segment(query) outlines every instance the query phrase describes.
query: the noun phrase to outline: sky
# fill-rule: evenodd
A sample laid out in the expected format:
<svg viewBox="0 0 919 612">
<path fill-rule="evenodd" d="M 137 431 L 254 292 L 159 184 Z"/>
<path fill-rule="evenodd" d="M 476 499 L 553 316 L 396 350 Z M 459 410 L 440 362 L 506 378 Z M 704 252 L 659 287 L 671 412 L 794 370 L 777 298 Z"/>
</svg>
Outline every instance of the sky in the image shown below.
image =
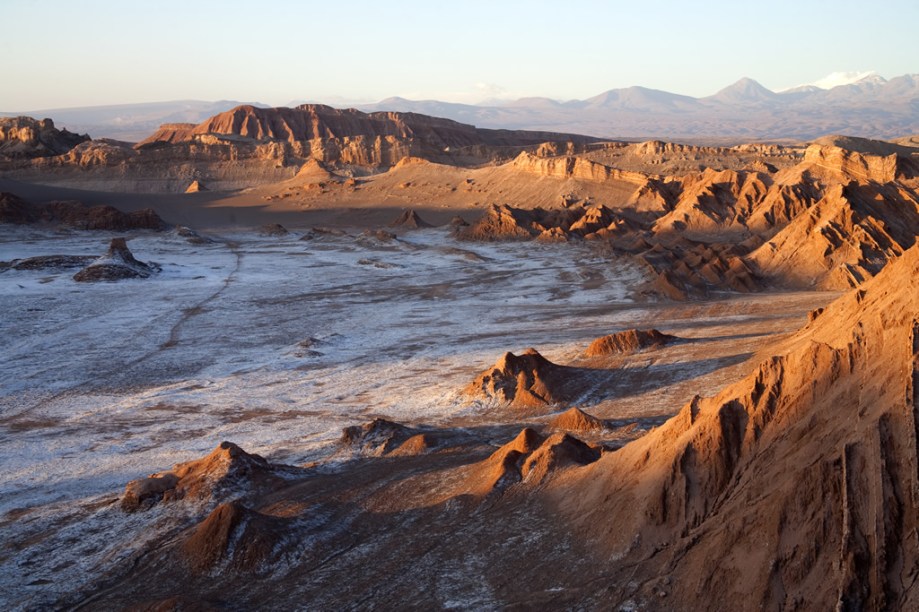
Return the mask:
<svg viewBox="0 0 919 612">
<path fill-rule="evenodd" d="M 308 100 L 334 104 L 378 101 L 391 96 L 471 103 L 542 95 L 561 100 L 588 98 L 610 89 L 638 85 L 698 97 L 710 95 L 741 78 L 751 77 L 774 91 L 817 81 L 837 72 L 875 72 L 887 78 L 919 72 L 919 2 L 894 0 L 881 3 L 805 0 L 762 3 L 728 1 L 506 0 L 445 2 L 401 0 L 387 1 L 192 0 L 147 2 L 127 0 L 0 0 L 4 33 L 0 40 L 0 112 L 188 99 L 257 102 L 276 105 Z"/>
</svg>

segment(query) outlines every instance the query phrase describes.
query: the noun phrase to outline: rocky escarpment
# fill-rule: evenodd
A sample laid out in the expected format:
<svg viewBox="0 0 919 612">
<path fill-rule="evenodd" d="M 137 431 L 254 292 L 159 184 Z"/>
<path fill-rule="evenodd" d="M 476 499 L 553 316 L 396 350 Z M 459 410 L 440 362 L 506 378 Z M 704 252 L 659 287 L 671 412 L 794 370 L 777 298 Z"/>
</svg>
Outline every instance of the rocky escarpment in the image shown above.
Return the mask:
<svg viewBox="0 0 919 612">
<path fill-rule="evenodd" d="M 0 159 L 28 159 L 60 155 L 66 153 L 81 143 L 91 140 L 88 135 L 80 135 L 64 130 L 57 129 L 51 119 L 45 119 L 37 120 L 30 117 L 18 117 L 8 118 L 0 117 Z"/>
<path fill-rule="evenodd" d="M 919 232 L 919 198 L 914 191 L 892 182 L 884 184 L 851 182 L 828 188 L 823 197 L 803 214 L 798 215 L 768 241 L 753 252 L 747 258 L 759 275 L 767 278 L 774 284 L 796 287 L 816 287 L 822 289 L 845 289 L 853 287 L 877 274 L 887 263 L 913 245 Z"/>
<path fill-rule="evenodd" d="M 910 587 L 919 549 L 914 538 L 919 507 L 916 430 L 919 414 L 916 373 L 919 369 L 919 247 L 911 248 L 870 281 L 830 305 L 797 334 L 787 351 L 765 361 L 748 377 L 710 398 L 696 398 L 664 426 L 593 464 L 577 482 L 557 489 L 557 504 L 579 525 L 578 532 L 603 545 L 610 554 L 637 560 L 637 565 L 628 564 L 630 575 L 645 575 L 645 583 L 616 587 L 618 600 L 657 601 L 663 596 L 678 609 L 713 609 L 712 592 L 719 592 L 719 600 L 746 601 L 749 609 L 796 607 L 801 601 L 819 608 L 856 609 L 912 608 L 919 603 L 919 595 Z"/>
<path fill-rule="evenodd" d="M 366 166 L 391 166 L 403 159 L 414 157 L 427 159 L 460 161 L 466 156 L 487 159 L 501 148 L 509 147 L 515 153 L 526 147 L 536 147 L 547 140 L 581 144 L 594 140 L 583 136 L 542 132 L 480 129 L 450 120 L 412 113 L 379 112 L 366 113 L 353 109 L 335 109 L 324 105 L 308 104 L 292 108 L 261 108 L 241 106 L 215 116 L 197 125 L 181 124 L 168 124 L 136 146 L 141 150 L 185 144 L 214 145 L 239 145 L 259 143 L 274 143 L 284 155 L 314 159 L 324 163 Z"/>
<path fill-rule="evenodd" d="M 133 147 L 117 141 L 91 141 L 52 150 L 53 157 L 35 159 L 4 159 L 3 169 L 10 178 L 60 183 L 84 189 L 112 191 L 153 191 L 184 192 L 195 180 L 213 190 L 237 189 L 295 179 L 299 168 L 310 162 L 359 175 L 395 167 L 400 161 L 415 158 L 465 167 L 507 161 L 525 151 L 579 151 L 595 139 L 579 135 L 532 131 L 481 129 L 454 121 L 410 113 L 365 113 L 352 109 L 337 109 L 321 105 L 305 105 L 294 108 L 258 108 L 243 105 L 212 117 L 199 124 L 167 124 Z"/>
<path fill-rule="evenodd" d="M 618 252 L 634 256 L 646 265 L 650 279 L 644 291 L 673 299 L 699 297 L 718 290 L 747 292 L 773 286 L 838 290 L 850 288 L 878 273 L 888 261 L 910 247 L 919 233 L 919 197 L 916 184 L 919 150 L 856 138 L 859 151 L 848 151 L 837 146 L 813 144 L 795 165 L 757 170 L 707 170 L 676 177 L 661 177 L 631 173 L 638 186 L 628 202 L 615 209 L 599 203 L 573 206 L 567 203 L 556 209 L 527 209 L 506 205 L 491 205 L 475 223 L 457 233 L 460 238 L 479 240 L 567 240 L 583 238 L 607 240 Z M 522 156 L 517 161 L 543 176 L 603 175 L 598 163 L 586 164 L 568 157 L 544 159 Z M 656 152 L 662 147 L 648 145 L 640 148 Z M 846 143 L 853 139 L 837 139 L 832 142 Z"/>
<path fill-rule="evenodd" d="M 542 176 L 565 179 L 574 178 L 595 181 L 603 181 L 616 180 L 641 185 L 645 184 L 650 178 L 656 178 L 643 173 L 625 171 L 594 162 L 584 157 L 572 156 L 549 157 L 527 152 L 523 152 L 513 160 L 513 167 L 517 170 Z"/>
</svg>

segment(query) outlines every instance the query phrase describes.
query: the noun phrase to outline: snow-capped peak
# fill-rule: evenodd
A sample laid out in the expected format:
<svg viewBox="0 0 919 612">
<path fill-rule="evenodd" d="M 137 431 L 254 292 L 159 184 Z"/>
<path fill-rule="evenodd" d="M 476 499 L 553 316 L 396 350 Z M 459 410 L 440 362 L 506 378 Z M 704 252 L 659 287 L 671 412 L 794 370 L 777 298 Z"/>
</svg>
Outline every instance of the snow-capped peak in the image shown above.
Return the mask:
<svg viewBox="0 0 919 612">
<path fill-rule="evenodd" d="M 850 71 L 846 72 L 835 72 L 813 82 L 800 85 L 783 91 L 802 90 L 808 87 L 816 87 L 820 89 L 827 90 L 840 86 L 853 84 L 861 82 L 869 82 L 879 84 L 886 82 L 885 79 L 873 71 Z"/>
</svg>

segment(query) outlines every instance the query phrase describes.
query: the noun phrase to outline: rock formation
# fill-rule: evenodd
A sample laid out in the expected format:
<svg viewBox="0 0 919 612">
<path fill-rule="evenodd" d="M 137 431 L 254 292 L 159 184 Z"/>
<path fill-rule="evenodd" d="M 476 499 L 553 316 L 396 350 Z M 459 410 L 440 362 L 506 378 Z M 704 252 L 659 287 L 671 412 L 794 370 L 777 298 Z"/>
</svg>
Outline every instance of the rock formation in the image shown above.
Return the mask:
<svg viewBox="0 0 919 612">
<path fill-rule="evenodd" d="M 185 193 L 196 193 L 208 190 L 200 180 L 194 179 L 185 190 Z"/>
<path fill-rule="evenodd" d="M 916 530 L 919 483 L 916 470 L 917 372 L 919 368 L 919 247 L 912 247 L 877 276 L 835 302 L 798 333 L 787 352 L 763 362 L 751 375 L 708 399 L 696 398 L 661 428 L 601 459 L 576 483 L 558 490 L 567 513 L 614 555 L 627 555 L 639 563 L 629 568 L 630 575 L 669 577 L 666 583 L 651 580 L 642 587 L 618 587 L 620 596 L 656 602 L 658 585 L 664 585 L 671 603 L 684 610 L 711 607 L 713 591 L 724 601 L 748 601 L 751 608 L 783 608 L 802 602 L 821 608 L 855 609 L 912 608 L 919 598 L 903 574 L 919 560 L 919 547 L 910 535 Z"/>
<path fill-rule="evenodd" d="M 128 512 L 144 510 L 161 501 L 172 501 L 184 499 L 197 500 L 210 499 L 217 493 L 242 486 L 256 477 L 262 481 L 271 480 L 275 468 L 260 456 L 247 453 L 233 443 L 224 441 L 208 455 L 200 459 L 177 464 L 169 471 L 157 473 L 128 483 L 121 501 L 121 508 Z"/>
<path fill-rule="evenodd" d="M 634 255 L 646 265 L 651 278 L 645 291 L 673 299 L 699 297 L 718 290 L 748 292 L 771 286 L 841 289 L 852 287 L 877 273 L 887 261 L 912 245 L 919 230 L 919 201 L 914 182 L 919 173 L 919 152 L 909 147 L 869 140 L 835 137 L 827 142 L 812 144 L 793 165 L 786 160 L 781 170 L 763 163 L 756 170 L 710 169 L 668 177 L 633 172 L 626 177 L 637 185 L 625 207 L 615 210 L 598 204 L 574 206 L 567 198 L 559 209 L 526 209 L 505 204 L 488 206 L 481 218 L 456 234 L 463 240 L 526 240 L 563 241 L 578 237 L 608 240 L 617 250 Z M 563 179 L 574 176 L 577 165 L 569 157 L 545 158 L 522 154 L 513 164 L 517 170 Z M 612 145 L 590 154 L 599 158 L 615 150 L 619 162 L 633 156 L 665 155 L 680 146 L 653 142 L 625 147 Z M 698 148 L 693 154 L 726 155 L 733 151 Z M 842 149 L 837 144 L 851 146 L 859 151 Z M 611 175 L 603 181 L 625 180 Z"/>
<path fill-rule="evenodd" d="M 772 181 L 768 176 L 757 173 L 740 173 L 732 171 L 715 171 L 707 169 L 699 175 L 683 177 L 680 191 L 672 209 L 656 221 L 653 228 L 654 233 L 677 232 L 685 237 L 699 239 L 735 232 L 745 233 L 744 217 L 766 194 Z"/>
<path fill-rule="evenodd" d="M 74 275 L 73 279 L 78 282 L 88 282 L 113 281 L 136 278 L 147 278 L 160 270 L 158 265 L 137 261 L 127 246 L 125 238 L 113 238 L 106 254 L 92 262 Z"/>
<path fill-rule="evenodd" d="M 153 209 L 147 208 L 126 213 L 108 205 L 88 206 L 78 202 L 52 202 L 44 206 L 43 216 L 50 221 L 62 224 L 74 229 L 89 230 L 123 231 L 141 229 L 160 231 L 165 230 L 168 226 Z"/>
<path fill-rule="evenodd" d="M 570 178 L 583 179 L 593 181 L 604 181 L 615 180 L 642 185 L 647 182 L 648 176 L 642 173 L 625 171 L 614 168 L 576 156 L 567 156 L 549 157 L 523 152 L 513 161 L 514 169 L 542 176 L 565 179 Z"/>
<path fill-rule="evenodd" d="M 483 152 L 489 147 L 534 147 L 546 141 L 559 141 L 583 143 L 593 140 L 587 137 L 554 133 L 480 129 L 453 121 L 411 113 L 378 112 L 366 113 L 353 109 L 342 110 L 315 104 L 309 104 L 291 108 L 277 108 L 265 109 L 248 106 L 241 106 L 215 116 L 195 126 L 187 124 L 168 124 L 136 146 L 141 150 L 179 145 L 233 145 L 259 143 L 277 143 L 286 153 L 303 158 L 309 157 L 324 163 L 370 166 L 391 166 L 406 158 L 449 159 L 478 151 Z"/>
<path fill-rule="evenodd" d="M 543 443 L 544 438 L 531 428 L 524 428 L 514 439 L 495 450 L 488 458 L 468 469 L 466 476 L 459 489 L 452 493 L 467 493 L 479 497 L 502 492 L 511 486 L 520 482 L 523 478 L 522 469 L 524 461 Z"/>
<path fill-rule="evenodd" d="M 570 369 L 550 362 L 534 349 L 529 348 L 518 356 L 508 352 L 497 361 L 495 365 L 478 376 L 465 390 L 470 396 L 496 400 L 519 410 L 528 411 L 536 410 L 548 405 L 564 402 L 570 399 L 568 388 L 572 381 Z"/>
<path fill-rule="evenodd" d="M 83 268 L 98 258 L 91 256 L 61 255 L 51 255 L 49 256 L 39 256 L 21 259 L 16 259 L 10 262 L 0 262 L 0 268 L 4 263 L 8 267 L 17 270 L 63 270 L 75 268 Z"/>
<path fill-rule="evenodd" d="M 600 457 L 602 451 L 598 448 L 587 444 L 569 434 L 560 432 L 551 435 L 534 451 L 524 461 L 521 470 L 522 477 L 529 484 L 533 485 L 542 483 L 552 476 L 554 472 L 570 467 L 584 466 L 597 461 Z"/>
<path fill-rule="evenodd" d="M 457 235 L 460 239 L 485 241 L 492 240 L 529 240 L 539 233 L 533 229 L 533 213 L 505 205 L 492 205 L 479 220 L 468 226 L 460 226 Z"/>
<path fill-rule="evenodd" d="M 602 206 L 594 206 L 574 208 L 540 209 L 522 209 L 505 204 L 489 206 L 480 218 L 467 227 L 460 226 L 456 235 L 461 240 L 482 241 L 527 240 L 532 239 L 545 240 L 566 239 L 570 237 L 587 238 L 602 238 L 621 232 L 623 220 L 609 209 Z"/>
<path fill-rule="evenodd" d="M 419 435 L 417 431 L 400 424 L 380 418 L 376 418 L 371 421 L 358 426 L 351 426 L 344 428 L 340 441 L 342 446 L 356 451 L 361 454 L 372 456 L 382 456 L 398 449 L 405 443 Z M 413 446 L 426 444 L 427 440 L 422 438 L 416 440 L 402 452 L 408 453 Z"/>
<path fill-rule="evenodd" d="M 588 356 L 600 356 L 614 354 L 627 354 L 649 348 L 657 348 L 680 340 L 677 337 L 662 333 L 655 329 L 645 330 L 638 330 L 632 329 L 604 336 L 592 341 L 584 353 Z"/>
<path fill-rule="evenodd" d="M 480 497 L 503 493 L 514 485 L 525 486 L 528 490 L 541 485 L 566 468 L 588 465 L 600 458 L 601 450 L 565 433 L 556 433 L 544 438 L 530 428 L 524 428 L 514 439 L 497 449 L 486 459 L 463 470 L 464 477 L 457 488 L 451 492 L 453 496 L 468 495 Z"/>
<path fill-rule="evenodd" d="M 38 120 L 28 117 L 16 117 L 10 118 L 0 117 L 0 158 L 15 159 L 29 159 L 33 158 L 60 155 L 69 151 L 78 144 L 89 140 L 89 136 L 74 134 L 65 130 L 58 130 L 51 119 Z"/>
<path fill-rule="evenodd" d="M 397 227 L 409 229 L 419 229 L 433 227 L 432 225 L 421 218 L 415 210 L 411 209 L 407 209 L 396 219 L 388 225 L 391 227 Z"/>
<path fill-rule="evenodd" d="M 554 429 L 572 432 L 586 433 L 602 431 L 605 427 L 604 423 L 600 420 L 576 407 L 571 408 L 559 414 L 548 422 L 548 426 Z"/>
<path fill-rule="evenodd" d="M 863 184 L 853 182 L 846 185 L 836 185 L 828 189 L 821 200 L 808 209 L 807 214 L 798 215 L 770 240 L 749 255 L 748 260 L 757 272 L 775 284 L 796 287 L 816 287 L 820 289 L 845 289 L 853 287 L 876 274 L 892 259 L 914 244 L 919 226 L 919 198 L 916 194 L 893 183 L 881 185 L 875 183 Z"/>
</svg>

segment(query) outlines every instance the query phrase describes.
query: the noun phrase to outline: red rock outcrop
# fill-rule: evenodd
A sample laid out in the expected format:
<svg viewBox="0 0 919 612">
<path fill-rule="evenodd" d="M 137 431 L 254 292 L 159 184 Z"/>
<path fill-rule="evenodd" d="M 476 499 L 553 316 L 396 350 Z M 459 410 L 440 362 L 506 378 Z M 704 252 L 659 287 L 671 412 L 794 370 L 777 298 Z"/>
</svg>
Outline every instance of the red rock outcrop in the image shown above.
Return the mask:
<svg viewBox="0 0 919 612">
<path fill-rule="evenodd" d="M 638 330 L 632 329 L 604 336 L 592 341 L 585 351 L 586 356 L 600 356 L 614 354 L 627 354 L 649 348 L 658 348 L 679 341 L 677 337 L 662 333 L 655 329 L 645 330 Z"/>
<path fill-rule="evenodd" d="M 893 181 L 897 178 L 897 167 L 898 157 L 896 153 L 883 156 L 865 154 L 848 150 L 835 146 L 822 146 L 817 143 L 808 147 L 805 152 L 804 163 L 829 172 L 841 181 L 855 180 L 885 183 Z"/>
<path fill-rule="evenodd" d="M 185 193 L 196 193 L 204 191 L 209 191 L 199 179 L 194 179 L 185 190 Z"/>
<path fill-rule="evenodd" d="M 454 157 L 458 153 L 484 147 L 535 147 L 546 141 L 585 143 L 593 139 L 581 136 L 543 132 L 480 129 L 450 120 L 412 113 L 379 112 L 366 113 L 353 109 L 337 109 L 323 105 L 307 104 L 293 108 L 261 108 L 241 106 L 217 115 L 195 126 L 183 124 L 168 124 L 136 146 L 140 149 L 190 143 L 209 145 L 249 143 L 284 143 L 291 154 L 324 162 L 368 166 L 391 166 L 406 158 L 442 159 Z"/>
<path fill-rule="evenodd" d="M 192 140 L 194 137 L 196 124 L 190 123 L 167 123 L 161 125 L 155 132 L 136 145 L 155 145 L 170 144 Z"/>
<path fill-rule="evenodd" d="M 469 494 L 480 497 L 502 492 L 521 482 L 531 488 L 547 481 L 557 473 L 567 468 L 587 465 L 599 459 L 602 451 L 566 433 L 556 433 L 544 438 L 530 428 L 524 428 L 515 439 L 502 446 L 485 460 L 466 469 L 464 478 L 453 494 Z"/>
<path fill-rule="evenodd" d="M 706 295 L 711 290 L 730 290 L 744 293 L 761 289 L 763 285 L 751 268 L 738 254 L 736 246 L 677 239 L 658 242 L 638 253 L 639 258 L 648 265 L 652 278 L 646 287 L 649 292 L 676 300 Z"/>
<path fill-rule="evenodd" d="M 573 407 L 551 419 L 547 424 L 551 428 L 571 432 L 587 433 L 602 431 L 605 427 L 603 421 L 587 413 L 576 407 Z"/>
<path fill-rule="evenodd" d="M 620 234 L 634 228 L 628 222 L 608 208 L 601 205 L 593 205 L 582 207 L 544 209 L 540 208 L 528 209 L 495 204 L 486 209 L 482 216 L 470 225 L 458 230 L 457 237 L 463 240 L 486 241 L 527 240 L 533 239 L 554 241 L 575 238 L 597 239 Z"/>
<path fill-rule="evenodd" d="M 853 287 L 878 273 L 887 262 L 915 243 L 919 224 L 919 197 L 894 183 L 884 185 L 851 183 L 828 188 L 825 196 L 804 214 L 799 214 L 771 239 L 752 253 L 747 259 L 758 273 L 775 284 L 794 287 L 815 287 L 821 289 L 845 289 Z"/>
<path fill-rule="evenodd" d="M 565 367 L 557 365 L 547 360 L 535 349 L 529 348 L 518 356 L 508 352 L 498 360 L 494 366 L 481 374 L 467 387 L 466 392 L 470 396 L 496 400 L 522 410 L 534 409 L 570 400 L 570 396 L 566 389 L 569 376 Z"/>
<path fill-rule="evenodd" d="M 600 458 L 602 452 L 599 448 L 589 445 L 578 439 L 566 433 L 555 433 L 550 436 L 535 450 L 527 457 L 522 466 L 521 473 L 523 480 L 531 485 L 539 484 L 551 477 L 553 473 L 569 467 L 575 467 L 587 465 L 596 461 Z"/>
<path fill-rule="evenodd" d="M 541 445 L 544 439 L 535 430 L 526 427 L 514 439 L 499 448 L 483 461 L 470 467 L 468 475 L 462 482 L 460 490 L 475 496 L 483 496 L 496 492 L 502 492 L 512 485 L 519 483 L 522 478 L 521 469 L 526 458 Z"/>
<path fill-rule="evenodd" d="M 597 163 L 583 157 L 571 156 L 547 157 L 527 152 L 523 152 L 514 159 L 513 166 L 516 170 L 541 176 L 562 179 L 572 178 L 593 181 L 608 181 L 613 180 L 642 185 L 647 183 L 649 176 L 642 173 L 621 170 Z"/>
<path fill-rule="evenodd" d="M 129 512 L 146 509 L 162 500 L 169 501 L 188 498 L 194 500 L 210 499 L 219 492 L 241 486 L 254 479 L 271 480 L 273 466 L 260 456 L 247 453 L 233 443 L 223 441 L 217 448 L 204 458 L 177 464 L 171 470 L 154 474 L 128 483 L 121 501 L 122 509 Z"/>
<path fill-rule="evenodd" d="M 42 160 L 42 167 L 70 166 L 84 169 L 98 167 L 109 167 L 118 166 L 136 158 L 137 154 L 129 144 L 104 139 L 81 142 L 65 153 L 57 157 Z"/>
<path fill-rule="evenodd" d="M 518 209 L 505 205 L 493 205 L 486 210 L 481 218 L 470 225 L 461 227 L 457 233 L 459 239 L 484 241 L 497 240 L 529 240 L 539 233 L 533 227 L 534 221 L 532 212 Z"/>
<path fill-rule="evenodd" d="M 756 173 L 740 173 L 732 171 L 717 171 L 707 170 L 699 175 L 685 177 L 681 182 L 682 187 L 672 210 L 657 220 L 653 228 L 654 233 L 677 232 L 686 237 L 705 237 L 733 231 L 745 232 L 745 218 L 767 192 L 772 182 L 768 176 Z"/>
</svg>

